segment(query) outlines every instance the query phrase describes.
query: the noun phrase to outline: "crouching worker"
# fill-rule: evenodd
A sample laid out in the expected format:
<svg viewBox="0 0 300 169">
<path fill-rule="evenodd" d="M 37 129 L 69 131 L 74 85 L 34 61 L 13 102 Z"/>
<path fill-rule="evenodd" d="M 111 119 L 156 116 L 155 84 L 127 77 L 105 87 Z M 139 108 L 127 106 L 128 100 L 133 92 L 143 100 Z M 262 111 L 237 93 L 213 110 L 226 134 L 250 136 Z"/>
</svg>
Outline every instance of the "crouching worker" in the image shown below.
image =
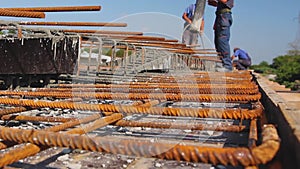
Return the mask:
<svg viewBox="0 0 300 169">
<path fill-rule="evenodd" d="M 251 58 L 250 56 L 246 51 L 239 48 L 234 48 L 234 55 L 232 55 L 233 66 L 237 69 L 240 70 L 247 70 L 250 65 L 251 67 Z"/>
</svg>

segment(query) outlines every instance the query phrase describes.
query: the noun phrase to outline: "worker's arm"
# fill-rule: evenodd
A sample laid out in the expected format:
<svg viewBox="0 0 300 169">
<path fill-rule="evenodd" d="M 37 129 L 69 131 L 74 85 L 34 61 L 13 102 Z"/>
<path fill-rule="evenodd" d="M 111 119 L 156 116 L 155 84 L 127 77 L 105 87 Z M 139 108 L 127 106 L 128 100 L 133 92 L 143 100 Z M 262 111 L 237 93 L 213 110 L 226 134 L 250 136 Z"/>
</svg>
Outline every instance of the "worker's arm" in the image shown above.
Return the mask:
<svg viewBox="0 0 300 169">
<path fill-rule="evenodd" d="M 187 23 L 191 24 L 192 23 L 192 19 L 191 21 L 187 16 L 187 13 L 184 13 L 182 17 Z M 203 33 L 204 31 L 204 20 L 202 17 L 202 21 L 200 27 L 200 33 Z"/>
<path fill-rule="evenodd" d="M 200 33 L 201 35 L 204 31 L 204 19 L 202 17 L 202 20 L 200 28 Z"/>
<path fill-rule="evenodd" d="M 217 0 L 208 0 L 208 5 L 210 5 L 216 7 L 218 2 Z"/>
<path fill-rule="evenodd" d="M 215 6 L 216 7 L 218 2 L 225 3 L 223 4 L 227 3 L 228 0 L 208 0 L 208 4 L 212 6 Z"/>
<path fill-rule="evenodd" d="M 228 0 L 217 0 L 225 4 L 225 2 L 226 4 Z"/>
<path fill-rule="evenodd" d="M 231 60 L 233 60 L 237 57 L 234 55 L 233 55 L 231 56 Z"/>
<path fill-rule="evenodd" d="M 189 19 L 187 15 L 187 13 L 183 13 L 182 19 L 183 18 L 187 23 L 191 24 L 192 22 L 193 21 Z"/>
</svg>

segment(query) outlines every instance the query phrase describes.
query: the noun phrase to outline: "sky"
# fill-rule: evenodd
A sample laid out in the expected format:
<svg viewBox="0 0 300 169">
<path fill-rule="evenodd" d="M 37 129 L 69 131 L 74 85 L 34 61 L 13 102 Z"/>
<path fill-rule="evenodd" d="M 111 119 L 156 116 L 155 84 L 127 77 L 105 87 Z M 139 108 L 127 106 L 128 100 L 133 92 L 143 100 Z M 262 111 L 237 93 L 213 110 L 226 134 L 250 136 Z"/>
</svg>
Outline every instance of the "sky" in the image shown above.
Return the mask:
<svg viewBox="0 0 300 169">
<path fill-rule="evenodd" d="M 181 17 L 185 8 L 190 4 L 195 3 L 195 0 L 41 0 L 11 0 L 1 2 L 1 7 L 36 7 L 69 6 L 77 6 L 98 5 L 102 7 L 100 11 L 82 12 L 62 12 L 46 13 L 46 19 L 3 17 L 0 16 L 0 20 L 37 21 L 64 21 L 97 22 L 124 22 L 129 25 L 124 28 L 101 28 L 97 27 L 73 28 L 76 29 L 90 29 L 111 30 L 144 32 L 145 35 L 154 35 L 163 36 L 172 39 L 177 39 L 181 41 L 184 20 Z M 239 47 L 246 50 L 251 56 L 254 64 L 266 61 L 271 64 L 274 57 L 285 55 L 290 48 L 289 43 L 294 42 L 300 35 L 300 22 L 298 18 L 300 11 L 300 0 L 235 0 L 235 5 L 232 10 L 233 20 L 233 24 L 231 28 L 231 37 L 230 41 L 231 49 L 235 47 Z M 205 28 L 203 38 L 205 48 L 214 48 L 213 39 L 213 25 L 215 17 L 215 8 L 211 6 L 206 5 L 204 14 L 205 22 Z"/>
</svg>

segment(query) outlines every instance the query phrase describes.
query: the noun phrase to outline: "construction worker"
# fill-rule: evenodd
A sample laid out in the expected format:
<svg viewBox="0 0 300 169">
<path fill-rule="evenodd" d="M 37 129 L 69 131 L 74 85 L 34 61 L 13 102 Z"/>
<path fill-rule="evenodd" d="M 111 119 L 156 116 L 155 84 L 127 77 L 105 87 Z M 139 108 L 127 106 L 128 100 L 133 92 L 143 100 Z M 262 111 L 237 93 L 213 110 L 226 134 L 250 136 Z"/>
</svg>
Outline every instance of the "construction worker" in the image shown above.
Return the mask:
<svg viewBox="0 0 300 169">
<path fill-rule="evenodd" d="M 223 72 L 227 72 L 232 71 L 232 65 L 230 51 L 229 38 L 230 40 L 230 28 L 232 24 L 233 21 L 231 13 L 231 9 L 232 9 L 234 4 L 234 0 L 208 0 L 208 5 L 210 5 L 216 7 L 216 16 L 214 26 L 214 40 L 216 51 L 220 53 L 222 61 L 222 67 L 218 67 L 217 66 L 216 71 Z"/>
<path fill-rule="evenodd" d="M 193 46 L 197 44 L 198 43 L 198 39 L 199 31 L 195 31 L 191 29 L 190 28 L 194 15 L 195 10 L 196 6 L 196 4 L 190 4 L 185 10 L 182 16 L 182 17 L 185 21 L 184 26 L 184 30 L 182 38 L 182 43 L 186 44 L 187 45 Z M 200 34 L 202 34 L 204 29 L 204 19 L 202 19 L 201 25 L 199 29 L 200 29 Z"/>
<path fill-rule="evenodd" d="M 237 68 L 236 69 L 240 70 L 244 70 L 248 69 L 249 66 L 251 66 L 251 58 L 250 56 L 246 51 L 239 48 L 234 48 L 234 53 L 231 58 L 232 58 L 233 66 Z"/>
</svg>

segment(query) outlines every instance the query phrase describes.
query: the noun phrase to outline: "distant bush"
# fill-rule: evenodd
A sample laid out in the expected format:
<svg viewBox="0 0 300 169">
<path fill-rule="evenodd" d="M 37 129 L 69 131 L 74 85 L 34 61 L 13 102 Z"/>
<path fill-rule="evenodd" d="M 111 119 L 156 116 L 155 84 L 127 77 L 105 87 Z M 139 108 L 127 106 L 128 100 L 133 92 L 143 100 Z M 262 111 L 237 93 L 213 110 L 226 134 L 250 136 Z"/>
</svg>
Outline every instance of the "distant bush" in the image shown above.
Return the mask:
<svg viewBox="0 0 300 169">
<path fill-rule="evenodd" d="M 267 63 L 269 62 L 264 61 L 259 64 L 257 65 L 252 65 L 250 68 L 254 70 L 254 72 L 265 74 L 272 74 L 276 71 L 272 68 L 271 68 L 269 64 Z"/>
<path fill-rule="evenodd" d="M 273 63 L 270 65 L 266 62 L 264 61 L 257 65 L 250 66 L 255 72 L 265 74 L 275 74 L 276 76 L 275 81 L 286 86 L 287 88 L 291 88 L 293 90 L 299 90 L 300 82 L 299 84 L 300 78 L 300 55 L 285 55 L 283 56 L 279 56 L 273 59 Z"/>
<path fill-rule="evenodd" d="M 297 85 L 296 81 L 299 80 L 300 80 L 300 55 L 293 56 L 285 55 L 286 56 L 281 56 L 274 58 L 271 67 L 276 70 L 276 74 L 277 76 L 275 80 L 277 82 L 281 84 L 285 84 L 286 86 L 290 88 L 295 89 Z"/>
</svg>

